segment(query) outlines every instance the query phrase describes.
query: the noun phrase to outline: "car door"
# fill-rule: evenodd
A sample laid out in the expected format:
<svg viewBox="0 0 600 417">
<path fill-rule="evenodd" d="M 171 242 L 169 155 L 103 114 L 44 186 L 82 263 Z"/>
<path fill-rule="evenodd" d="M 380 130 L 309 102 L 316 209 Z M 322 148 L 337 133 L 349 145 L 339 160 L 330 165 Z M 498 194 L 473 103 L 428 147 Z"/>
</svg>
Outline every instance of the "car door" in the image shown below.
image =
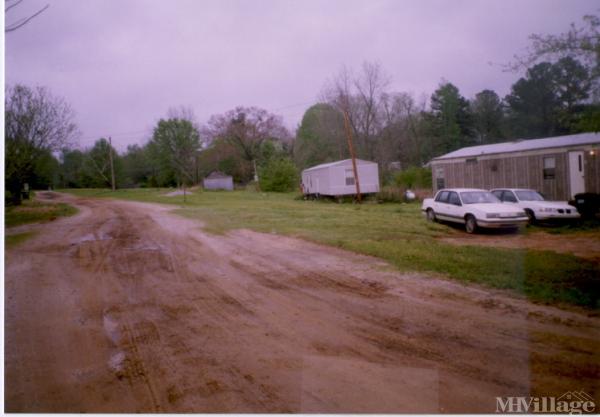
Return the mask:
<svg viewBox="0 0 600 417">
<path fill-rule="evenodd" d="M 518 200 L 516 196 L 512 191 L 508 190 L 504 190 L 502 193 L 501 201 L 505 203 L 516 204 L 518 203 Z"/>
<path fill-rule="evenodd" d="M 447 200 L 448 200 L 449 191 L 442 191 L 438 193 L 435 199 L 434 209 L 436 216 L 442 220 L 450 220 L 449 215 L 448 204 Z"/>
<path fill-rule="evenodd" d="M 448 197 L 448 201 L 447 206 L 448 214 L 452 221 L 462 223 L 464 222 L 464 216 L 463 209 L 461 201 L 457 192 L 450 191 Z"/>
<path fill-rule="evenodd" d="M 504 202 L 502 197 L 504 190 L 494 190 L 490 192 L 501 201 Z"/>
</svg>

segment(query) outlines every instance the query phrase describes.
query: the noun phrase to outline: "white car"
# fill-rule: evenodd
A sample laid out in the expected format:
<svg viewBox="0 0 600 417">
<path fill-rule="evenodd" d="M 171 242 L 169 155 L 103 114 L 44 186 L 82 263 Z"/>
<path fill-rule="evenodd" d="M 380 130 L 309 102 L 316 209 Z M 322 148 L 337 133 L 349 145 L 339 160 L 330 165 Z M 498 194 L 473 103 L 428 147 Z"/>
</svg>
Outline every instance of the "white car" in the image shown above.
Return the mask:
<svg viewBox="0 0 600 417">
<path fill-rule="evenodd" d="M 580 215 L 575 207 L 570 205 L 565 201 L 546 201 L 542 195 L 536 191 L 531 189 L 518 189 L 503 188 L 490 190 L 493 194 L 504 203 L 507 203 L 524 210 L 528 216 L 531 223 L 539 220 L 540 221 L 555 219 L 578 219 Z"/>
<path fill-rule="evenodd" d="M 444 189 L 437 192 L 434 198 L 428 198 L 423 201 L 422 211 L 429 221 L 441 220 L 465 224 L 467 233 L 474 233 L 478 227 L 487 228 L 508 228 L 513 229 L 527 224 L 528 218 L 526 214 L 522 209 L 504 204 L 496 197 L 487 190 L 479 189 L 467 189 L 457 188 L 455 189 Z"/>
</svg>

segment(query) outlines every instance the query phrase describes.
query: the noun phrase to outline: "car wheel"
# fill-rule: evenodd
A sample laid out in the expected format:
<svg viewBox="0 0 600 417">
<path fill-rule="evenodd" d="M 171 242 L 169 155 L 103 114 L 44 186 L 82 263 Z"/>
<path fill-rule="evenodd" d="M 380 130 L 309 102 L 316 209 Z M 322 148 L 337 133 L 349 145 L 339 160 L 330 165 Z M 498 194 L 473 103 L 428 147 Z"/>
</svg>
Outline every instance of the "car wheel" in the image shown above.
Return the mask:
<svg viewBox="0 0 600 417">
<path fill-rule="evenodd" d="M 467 233 L 471 234 L 476 232 L 477 228 L 477 223 L 475 217 L 472 215 L 468 215 L 466 218 L 465 228 Z"/>
<path fill-rule="evenodd" d="M 428 208 L 426 212 L 426 216 L 428 221 L 433 222 L 437 221 L 436 220 L 436 216 L 434 210 L 430 208 Z"/>
<path fill-rule="evenodd" d="M 529 209 L 526 209 L 525 212 L 529 220 L 529 224 L 535 224 L 536 220 L 536 219 L 535 215 L 533 211 Z"/>
</svg>

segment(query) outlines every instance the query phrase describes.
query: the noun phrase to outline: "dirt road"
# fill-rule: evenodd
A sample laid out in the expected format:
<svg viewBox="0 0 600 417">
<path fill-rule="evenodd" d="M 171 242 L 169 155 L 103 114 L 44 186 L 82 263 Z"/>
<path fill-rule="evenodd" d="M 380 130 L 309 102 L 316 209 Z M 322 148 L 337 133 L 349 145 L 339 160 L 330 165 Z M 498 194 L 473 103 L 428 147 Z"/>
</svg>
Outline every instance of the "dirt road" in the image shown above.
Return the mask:
<svg viewBox="0 0 600 417">
<path fill-rule="evenodd" d="M 6 253 L 5 309 L 5 405 L 7 411 L 51 412 L 495 412 L 497 396 L 559 395 L 570 390 L 583 390 L 600 402 L 600 318 L 595 315 L 536 305 L 492 291 L 425 276 L 397 273 L 379 260 L 294 239 L 240 230 L 223 236 L 204 233 L 197 222 L 178 217 L 159 205 L 59 196 L 80 208 L 80 215 L 37 226 L 38 236 Z"/>
</svg>

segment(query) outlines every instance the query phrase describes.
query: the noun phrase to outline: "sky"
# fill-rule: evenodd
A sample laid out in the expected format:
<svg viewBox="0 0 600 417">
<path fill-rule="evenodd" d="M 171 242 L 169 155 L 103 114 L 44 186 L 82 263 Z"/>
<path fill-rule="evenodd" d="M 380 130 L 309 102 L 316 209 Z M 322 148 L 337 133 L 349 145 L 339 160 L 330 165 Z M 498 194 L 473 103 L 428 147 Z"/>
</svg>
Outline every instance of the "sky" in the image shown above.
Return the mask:
<svg viewBox="0 0 600 417">
<path fill-rule="evenodd" d="M 238 106 L 258 106 L 283 117 L 285 125 L 293 132 L 308 107 L 317 102 L 325 84 L 345 66 L 357 70 L 365 60 L 378 63 L 391 79 L 389 90 L 429 97 L 443 79 L 451 82 L 469 99 L 482 89 L 493 89 L 502 97 L 509 93 L 511 85 L 523 74 L 504 72 L 502 66 L 531 45 L 528 38 L 532 33 L 557 34 L 567 31 L 571 22 L 580 23 L 583 15 L 600 13 L 598 0 L 206 0 L 25 0 L 5 15 L 6 22 L 10 23 L 49 4 L 49 9 L 20 29 L 5 35 L 5 83 L 47 86 L 53 94 L 65 98 L 73 108 L 80 131 L 79 147 L 90 147 L 97 138 L 110 136 L 118 150 L 123 151 L 128 144 L 143 144 L 148 140 L 156 123 L 170 108 L 183 106 L 193 109 L 199 124 L 205 124 L 211 115 L 224 113 Z"/>
</svg>

